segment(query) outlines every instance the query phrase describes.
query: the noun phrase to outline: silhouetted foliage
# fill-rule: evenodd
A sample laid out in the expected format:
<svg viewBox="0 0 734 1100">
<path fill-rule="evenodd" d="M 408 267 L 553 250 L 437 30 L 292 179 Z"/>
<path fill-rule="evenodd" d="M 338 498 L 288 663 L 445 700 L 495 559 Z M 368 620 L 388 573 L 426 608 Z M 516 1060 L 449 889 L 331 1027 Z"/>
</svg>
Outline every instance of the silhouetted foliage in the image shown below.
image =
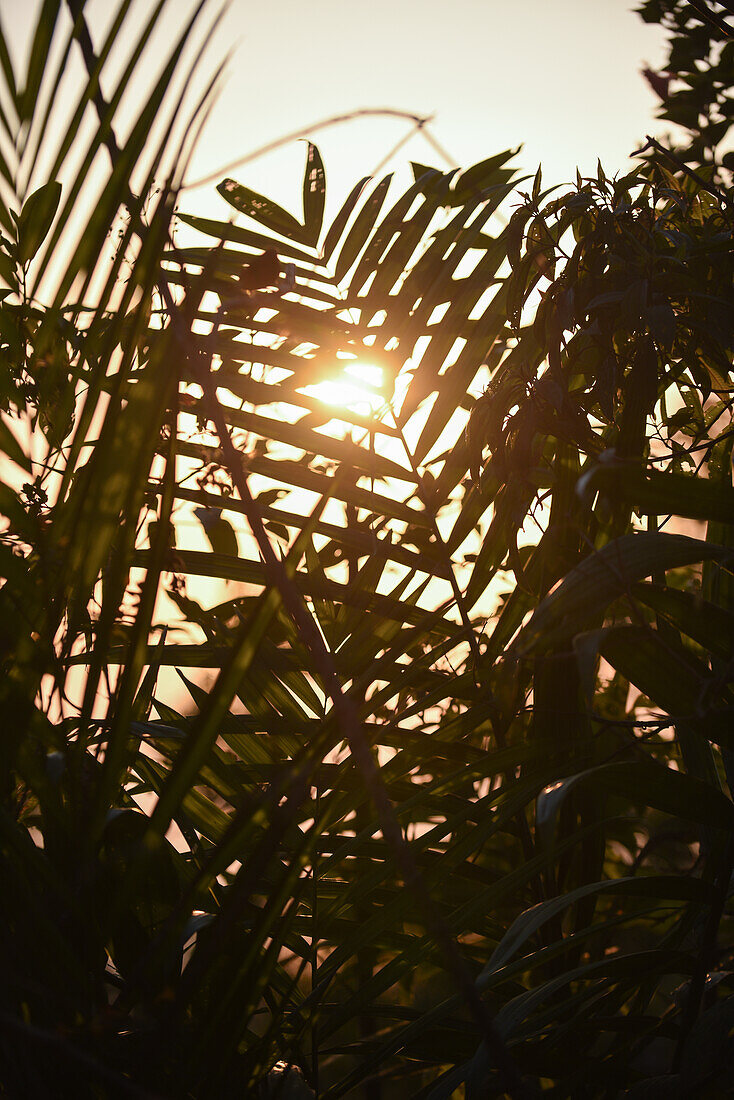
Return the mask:
<svg viewBox="0 0 734 1100">
<path fill-rule="evenodd" d="M 127 3 L 104 44 L 93 46 L 81 4 L 45 1 L 23 75 L 14 71 L 0 34 L 0 188 L 1 516 L 0 552 L 2 955 L 0 1084 L 9 1097 L 397 1097 L 726 1095 L 732 1065 L 734 592 L 732 366 L 734 303 L 730 153 L 724 152 L 732 81 L 729 4 L 646 2 L 640 14 L 670 31 L 670 62 L 658 82 L 664 118 L 687 132 L 647 143 L 631 173 L 546 190 L 541 175 L 518 181 L 508 150 L 459 173 L 413 165 L 413 184 L 396 197 L 391 179 L 361 181 L 332 218 L 320 153 L 309 143 L 298 215 L 230 178 L 220 183 L 221 221 L 176 210 L 197 111 L 185 129 L 171 88 L 198 16 L 184 29 L 126 140 L 119 139 L 116 111 L 160 14 L 156 8 L 130 65 L 104 99 L 97 76 L 118 49 Z M 70 120 L 53 127 L 54 58 L 80 49 L 88 72 Z M 361 371 L 372 391 L 336 405 L 330 397 Z M 90 168 L 98 151 L 111 165 L 99 192 Z"/>
</svg>

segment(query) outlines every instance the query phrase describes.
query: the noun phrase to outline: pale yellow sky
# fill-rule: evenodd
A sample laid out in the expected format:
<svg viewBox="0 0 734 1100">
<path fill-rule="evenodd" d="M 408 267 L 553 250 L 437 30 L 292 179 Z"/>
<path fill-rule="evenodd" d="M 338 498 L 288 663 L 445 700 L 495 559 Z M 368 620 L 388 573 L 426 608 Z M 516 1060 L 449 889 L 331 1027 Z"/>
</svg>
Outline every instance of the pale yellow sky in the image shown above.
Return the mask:
<svg viewBox="0 0 734 1100">
<path fill-rule="evenodd" d="M 530 172 L 542 161 L 546 183 L 570 180 L 578 164 L 584 174 L 593 171 L 598 155 L 609 173 L 625 169 L 627 156 L 652 126 L 656 99 L 638 72 L 644 60 L 657 67 L 663 58 L 663 31 L 643 24 L 627 0 L 425 0 L 279 0 L 275 3 L 232 0 L 209 51 L 211 65 L 236 45 L 225 82 L 191 166 L 190 179 L 196 179 L 265 144 L 326 117 L 369 107 L 392 107 L 435 118 L 430 130 L 458 165 L 467 165 L 507 147 L 525 144 L 517 163 Z M 359 177 L 372 172 L 409 129 L 409 122 L 363 117 L 314 135 L 325 161 L 332 205 Z M 295 142 L 232 173 L 253 187 L 298 210 L 304 149 Z M 40 0 L 0 0 L 0 12 L 5 29 L 20 50 L 40 6 Z M 415 159 L 440 166 L 440 160 L 421 135 L 416 133 L 387 167 L 394 168 Z M 210 186 L 189 195 L 183 206 L 195 212 L 226 216 L 227 207 Z M 117 6 L 116 0 L 88 0 L 87 11 L 93 35 L 99 33 Z M 192 5 L 191 0 L 170 0 L 166 29 L 171 38 Z M 134 0 L 131 23 L 138 26 L 154 7 L 153 0 Z"/>
</svg>

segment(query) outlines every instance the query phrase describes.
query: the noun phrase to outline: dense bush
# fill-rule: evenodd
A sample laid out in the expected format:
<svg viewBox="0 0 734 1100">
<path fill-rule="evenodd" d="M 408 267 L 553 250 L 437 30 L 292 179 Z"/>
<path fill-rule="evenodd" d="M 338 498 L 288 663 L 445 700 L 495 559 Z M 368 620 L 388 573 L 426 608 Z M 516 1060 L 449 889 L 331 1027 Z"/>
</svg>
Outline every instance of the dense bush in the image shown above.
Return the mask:
<svg viewBox="0 0 734 1100">
<path fill-rule="evenodd" d="M 98 76 L 115 52 L 127 4 L 102 45 L 92 46 L 81 2 L 45 2 L 21 84 L 0 37 L 2 446 L 0 573 L 2 853 L 2 1085 L 7 1096 L 519 1096 L 724 1096 L 734 1056 L 731 923 L 734 612 L 732 446 L 732 195 L 728 133 L 734 55 L 728 4 L 647 0 L 640 13 L 670 32 L 670 72 L 652 76 L 674 136 L 646 142 L 631 173 L 545 190 L 541 175 L 518 181 L 508 150 L 460 173 L 413 165 L 414 184 L 396 198 L 389 179 L 361 181 L 327 226 L 324 165 L 309 143 L 299 217 L 227 178 L 221 222 L 177 210 L 181 177 L 206 97 L 183 129 L 175 90 L 195 20 L 183 30 L 133 128 L 123 139 L 116 114 L 159 16 L 156 9 L 115 89 Z M 54 94 L 77 50 L 88 73 L 66 124 L 52 127 Z M 335 406 L 335 391 L 362 374 L 362 393 Z M 101 186 L 92 164 L 110 164 Z"/>
</svg>

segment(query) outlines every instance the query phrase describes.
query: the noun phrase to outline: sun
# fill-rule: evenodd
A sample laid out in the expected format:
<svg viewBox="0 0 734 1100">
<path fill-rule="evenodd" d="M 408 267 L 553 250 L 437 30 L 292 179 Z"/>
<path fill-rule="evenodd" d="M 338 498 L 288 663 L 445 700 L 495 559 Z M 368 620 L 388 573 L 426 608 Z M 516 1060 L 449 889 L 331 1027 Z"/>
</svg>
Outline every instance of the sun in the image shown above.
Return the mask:
<svg viewBox="0 0 734 1100">
<path fill-rule="evenodd" d="M 351 411 L 363 415 L 374 415 L 385 406 L 386 400 L 384 371 L 382 367 L 359 360 L 349 360 L 344 366 L 340 374 L 303 388 L 303 392 L 330 406 Z"/>
</svg>

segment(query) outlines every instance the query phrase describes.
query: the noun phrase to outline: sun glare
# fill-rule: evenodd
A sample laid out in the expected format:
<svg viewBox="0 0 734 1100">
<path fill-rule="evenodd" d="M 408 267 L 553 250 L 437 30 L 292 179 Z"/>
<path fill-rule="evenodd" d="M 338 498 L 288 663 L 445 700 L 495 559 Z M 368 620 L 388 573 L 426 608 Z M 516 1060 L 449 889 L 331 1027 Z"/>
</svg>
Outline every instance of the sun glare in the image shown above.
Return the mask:
<svg viewBox="0 0 734 1100">
<path fill-rule="evenodd" d="M 340 374 L 305 388 L 303 392 L 318 399 L 327 405 L 352 411 L 364 415 L 373 415 L 385 405 L 386 399 L 384 387 L 384 369 L 375 365 L 359 361 L 348 361 Z"/>
</svg>

